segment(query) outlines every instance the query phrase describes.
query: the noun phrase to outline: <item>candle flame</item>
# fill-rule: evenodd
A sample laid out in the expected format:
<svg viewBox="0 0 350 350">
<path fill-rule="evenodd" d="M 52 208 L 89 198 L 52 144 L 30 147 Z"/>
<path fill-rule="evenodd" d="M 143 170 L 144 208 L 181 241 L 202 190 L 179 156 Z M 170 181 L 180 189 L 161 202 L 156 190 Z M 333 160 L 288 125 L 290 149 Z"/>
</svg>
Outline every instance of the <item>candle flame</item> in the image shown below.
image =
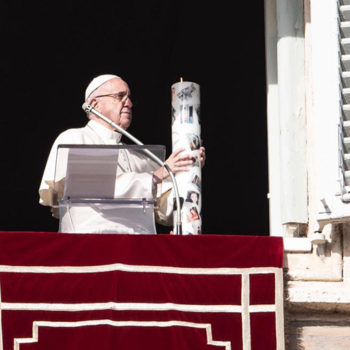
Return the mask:
<svg viewBox="0 0 350 350">
<path fill-rule="evenodd" d="M 183 82 L 183 77 L 180 77 L 180 82 Z"/>
</svg>

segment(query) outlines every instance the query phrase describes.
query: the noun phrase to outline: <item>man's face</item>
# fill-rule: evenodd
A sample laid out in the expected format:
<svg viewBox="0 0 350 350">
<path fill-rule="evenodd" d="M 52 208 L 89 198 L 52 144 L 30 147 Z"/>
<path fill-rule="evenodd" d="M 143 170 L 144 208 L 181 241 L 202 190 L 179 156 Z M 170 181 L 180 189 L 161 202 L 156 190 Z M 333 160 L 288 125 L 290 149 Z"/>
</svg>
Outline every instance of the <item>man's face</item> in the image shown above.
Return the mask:
<svg viewBox="0 0 350 350">
<path fill-rule="evenodd" d="M 94 104 L 94 108 L 110 119 L 125 130 L 130 126 L 132 119 L 132 108 L 133 104 L 130 98 L 130 91 L 128 86 L 126 82 L 119 78 L 115 78 L 108 81 L 104 84 L 94 93 L 95 97 L 90 101 Z M 107 95 L 109 96 L 102 96 Z"/>
</svg>

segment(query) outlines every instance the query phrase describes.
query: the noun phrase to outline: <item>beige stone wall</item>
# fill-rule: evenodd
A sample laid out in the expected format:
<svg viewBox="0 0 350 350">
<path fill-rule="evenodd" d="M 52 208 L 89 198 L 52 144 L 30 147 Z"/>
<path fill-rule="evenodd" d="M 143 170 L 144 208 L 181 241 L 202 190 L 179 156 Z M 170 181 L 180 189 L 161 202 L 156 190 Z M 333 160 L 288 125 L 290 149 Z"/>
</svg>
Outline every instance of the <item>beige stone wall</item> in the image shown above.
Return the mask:
<svg viewBox="0 0 350 350">
<path fill-rule="evenodd" d="M 327 237 L 327 241 L 324 247 L 314 246 L 311 253 L 285 253 L 285 323 L 286 349 L 291 350 L 301 349 L 310 350 L 318 349 L 337 350 L 350 349 L 350 223 L 338 225 L 330 225 Z"/>
<path fill-rule="evenodd" d="M 286 350 L 295 350 L 299 349 L 312 350 L 350 350 L 350 315 L 344 314 L 322 313 L 309 314 L 305 313 L 291 313 L 289 316 L 289 321 L 286 340 Z"/>
</svg>

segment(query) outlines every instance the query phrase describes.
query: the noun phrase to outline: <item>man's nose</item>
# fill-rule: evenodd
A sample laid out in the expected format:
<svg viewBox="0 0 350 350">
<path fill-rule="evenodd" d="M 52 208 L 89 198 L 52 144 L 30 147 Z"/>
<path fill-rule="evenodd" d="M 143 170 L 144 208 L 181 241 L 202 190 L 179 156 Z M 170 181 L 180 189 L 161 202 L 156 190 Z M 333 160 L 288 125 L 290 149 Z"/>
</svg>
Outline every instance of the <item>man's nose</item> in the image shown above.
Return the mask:
<svg viewBox="0 0 350 350">
<path fill-rule="evenodd" d="M 134 105 L 133 104 L 131 100 L 131 98 L 132 97 L 128 96 L 125 102 L 125 105 L 130 108 Z"/>
</svg>

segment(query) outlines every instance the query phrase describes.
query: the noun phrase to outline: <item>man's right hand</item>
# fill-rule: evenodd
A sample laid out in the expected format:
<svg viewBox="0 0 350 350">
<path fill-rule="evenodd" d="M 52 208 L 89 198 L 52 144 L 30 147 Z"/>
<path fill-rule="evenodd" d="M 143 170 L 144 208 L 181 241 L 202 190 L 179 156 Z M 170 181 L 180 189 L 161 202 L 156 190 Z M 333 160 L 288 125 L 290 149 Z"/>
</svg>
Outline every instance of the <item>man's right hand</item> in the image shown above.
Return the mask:
<svg viewBox="0 0 350 350">
<path fill-rule="evenodd" d="M 187 154 L 182 154 L 185 150 L 184 148 L 180 148 L 172 153 L 169 157 L 165 162 L 169 167 L 171 171 L 175 174 L 184 171 L 189 171 L 189 170 L 188 166 L 192 165 L 193 161 L 191 156 Z M 165 167 L 161 167 L 154 172 L 154 182 L 159 183 L 165 179 L 169 176 L 169 172 L 167 171 Z"/>
</svg>

